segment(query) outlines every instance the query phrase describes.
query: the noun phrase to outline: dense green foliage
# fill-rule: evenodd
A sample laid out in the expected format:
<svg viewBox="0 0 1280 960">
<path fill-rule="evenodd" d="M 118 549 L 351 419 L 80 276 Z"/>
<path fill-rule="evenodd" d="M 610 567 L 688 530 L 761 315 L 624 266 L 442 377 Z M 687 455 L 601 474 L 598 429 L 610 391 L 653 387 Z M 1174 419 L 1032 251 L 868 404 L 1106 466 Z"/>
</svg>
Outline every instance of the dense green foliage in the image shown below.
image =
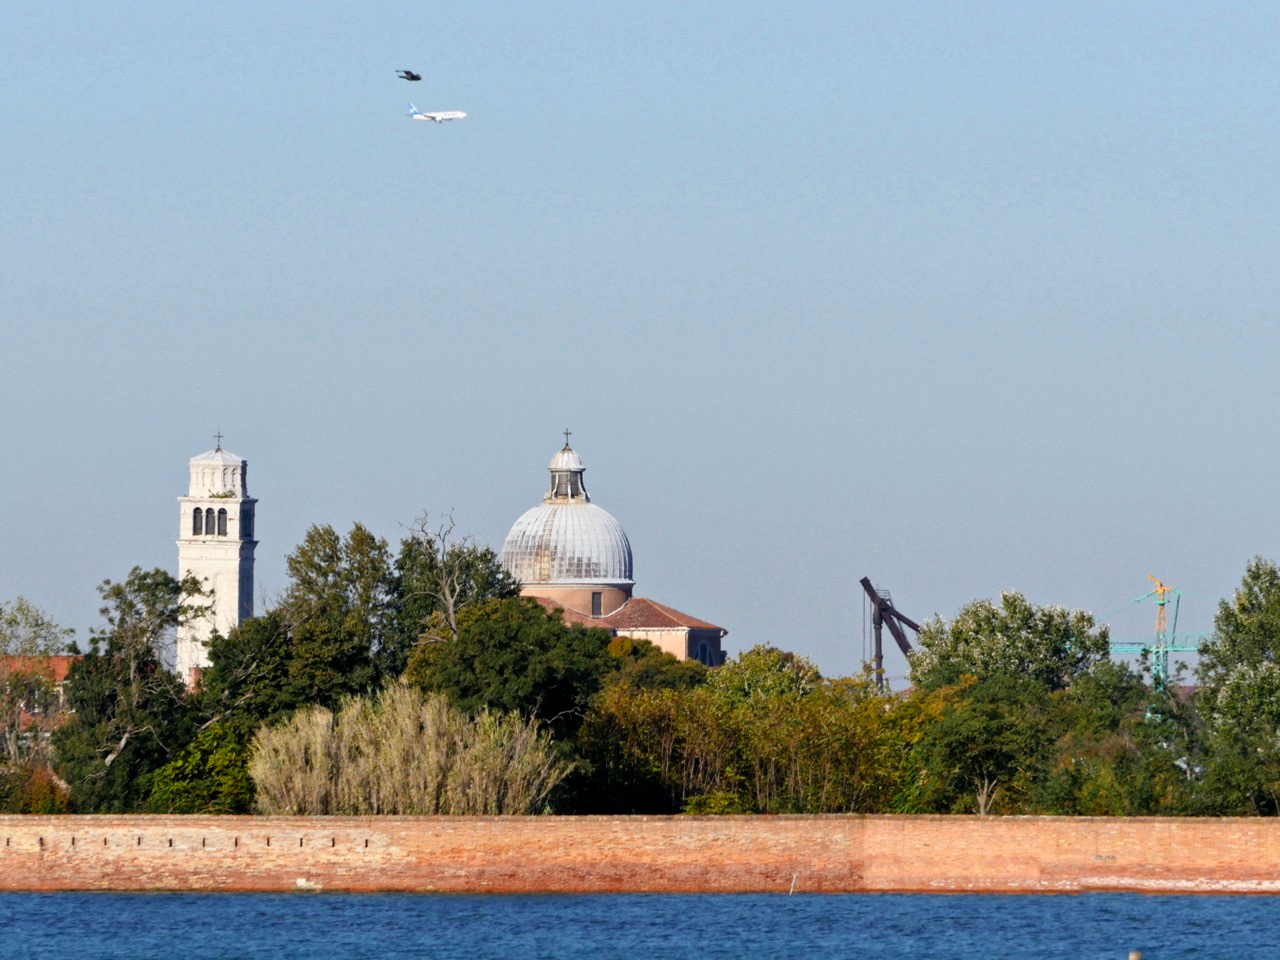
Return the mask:
<svg viewBox="0 0 1280 960">
<path fill-rule="evenodd" d="M 830 680 L 803 656 L 762 645 L 715 668 L 677 660 L 643 641 L 566 624 L 560 612 L 521 596 L 490 550 L 450 540 L 451 522 L 429 533 L 423 520 L 392 556 L 387 544 L 357 524 L 344 537 L 329 527 L 313 527 L 287 562 L 291 582 L 277 605 L 224 636 L 214 634 L 199 691 L 186 691 L 165 666 L 163 652 L 177 623 L 207 602 L 196 583 L 135 569 L 124 582 L 102 584 L 104 625 L 72 668 L 64 690 L 67 712 L 50 740 L 39 735 L 52 689 L 22 661 L 6 661 L 1 687 L 0 809 L 14 811 L 245 813 L 260 810 L 377 812 L 754 813 L 874 812 L 1113 815 L 1280 814 L 1280 567 L 1260 558 L 1249 563 L 1239 589 L 1219 606 L 1214 638 L 1202 648 L 1195 693 L 1109 660 L 1107 631 L 1084 612 L 1033 605 L 1017 592 L 967 605 L 951 620 L 926 623 L 911 665 L 912 689 L 896 694 L 877 691 L 870 675 Z M 13 656 L 47 656 L 66 642 L 66 632 L 25 601 L 0 605 L 0 639 Z"/>
<path fill-rule="evenodd" d="M 457 706 L 470 712 L 484 707 L 521 713 L 544 721 L 560 737 L 577 729 L 594 695 L 601 688 L 605 674 L 617 668 L 608 651 L 612 636 L 605 630 L 565 625 L 560 611 L 549 611 L 530 598 L 491 600 L 466 608 L 459 614 L 457 640 L 434 640 L 415 647 L 405 678 L 423 690 L 443 692 Z"/>
<path fill-rule="evenodd" d="M 965 605 L 949 624 L 937 619 L 925 624 L 919 636 L 920 649 L 911 660 L 911 681 L 918 687 L 933 688 L 958 682 L 966 673 L 983 680 L 998 673 L 1026 679 L 1049 691 L 1068 688 L 1075 679 L 1109 657 L 1109 637 L 1106 627 L 1097 628 L 1090 614 L 1057 606 L 1037 607 L 1017 592 L 1004 592 L 999 606 L 986 599 Z"/>
<path fill-rule="evenodd" d="M 100 610 L 107 626 L 93 636 L 90 651 L 73 664 L 65 684 L 69 719 L 53 733 L 60 777 L 69 785 L 71 808 L 77 812 L 115 812 L 144 808 L 149 795 L 151 777 L 192 739 L 195 724 L 182 682 L 162 664 L 161 654 L 181 618 L 198 614 L 203 596 L 199 582 L 179 581 L 161 569 L 145 572 L 135 567 L 123 583 L 104 582 L 99 589 L 106 605 Z"/>
<path fill-rule="evenodd" d="M 149 806 L 157 812 L 178 813 L 239 814 L 252 812 L 255 798 L 254 784 L 248 773 L 249 746 L 254 730 L 240 719 L 230 719 L 208 725 L 198 733 L 176 757 L 154 774 L 151 781 Z"/>
<path fill-rule="evenodd" d="M 709 682 L 698 686 L 632 690 L 614 684 L 595 700 L 577 739 L 594 775 L 583 800 L 592 812 L 647 813 L 692 812 L 845 812 L 882 810 L 891 802 L 903 773 L 897 701 L 878 695 L 868 678 L 826 682 L 808 662 L 773 648 L 758 647 L 710 674 Z"/>
<path fill-rule="evenodd" d="M 941 708 L 935 720 L 922 731 L 911 752 L 911 766 L 919 775 L 905 785 L 900 807 L 910 812 L 962 812 L 991 813 L 998 797 L 1002 797 L 1010 808 L 1026 809 L 1032 796 L 1034 779 L 1046 766 L 1051 746 L 1048 696 L 1036 682 L 997 671 L 981 681 L 967 674 L 957 684 L 932 692 Z"/>
<path fill-rule="evenodd" d="M 494 599 L 509 599 L 518 595 L 520 585 L 508 575 L 491 549 L 474 545 L 466 539 L 451 541 L 453 526 L 451 518 L 432 530 L 425 516 L 418 521 L 413 533 L 402 541 L 395 565 L 394 597 L 394 629 L 379 654 L 385 676 L 398 676 L 407 666 L 410 653 L 420 640 L 451 640 L 457 636 L 459 612 L 468 606 Z"/>
<path fill-rule="evenodd" d="M 285 560 L 291 583 L 274 614 L 288 626 L 289 646 L 284 693 L 293 704 L 317 703 L 332 709 L 345 697 L 366 693 L 375 688 L 377 679 L 376 656 L 393 623 L 392 570 L 387 543 L 357 523 L 346 537 L 340 537 L 329 525 L 310 528 L 302 544 Z"/>
<path fill-rule="evenodd" d="M 1218 814 L 1280 814 L 1280 568 L 1272 561 L 1256 558 L 1249 563 L 1241 583 L 1231 599 L 1221 601 L 1215 623 L 1214 639 L 1200 650 L 1198 705 L 1204 724 L 1206 744 L 1203 807 Z"/>
<path fill-rule="evenodd" d="M 664 688 L 687 689 L 701 685 L 708 677 L 708 668 L 696 660 L 681 661 L 644 640 L 627 637 L 615 637 L 608 643 L 607 652 L 613 660 L 613 669 L 604 676 L 604 686 L 621 686 L 633 691 Z"/>
<path fill-rule="evenodd" d="M 300 709 L 318 706 L 335 711 L 350 698 L 373 693 L 400 675 L 408 656 L 446 606 L 456 615 L 487 599 L 514 595 L 517 586 L 505 575 L 492 551 L 462 542 L 449 544 L 443 531 L 434 536 L 419 530 L 404 540 L 393 564 L 387 544 L 357 523 L 345 537 L 327 526 L 313 526 L 286 562 L 291 584 L 279 604 L 224 636 L 215 634 L 208 647 L 210 665 L 203 673 L 200 690 L 188 706 L 202 725 L 201 736 L 157 775 L 149 805 L 157 809 L 187 812 L 232 812 L 250 809 L 254 800 L 253 783 L 247 772 L 249 742 L 260 725 L 278 723 Z"/>
</svg>

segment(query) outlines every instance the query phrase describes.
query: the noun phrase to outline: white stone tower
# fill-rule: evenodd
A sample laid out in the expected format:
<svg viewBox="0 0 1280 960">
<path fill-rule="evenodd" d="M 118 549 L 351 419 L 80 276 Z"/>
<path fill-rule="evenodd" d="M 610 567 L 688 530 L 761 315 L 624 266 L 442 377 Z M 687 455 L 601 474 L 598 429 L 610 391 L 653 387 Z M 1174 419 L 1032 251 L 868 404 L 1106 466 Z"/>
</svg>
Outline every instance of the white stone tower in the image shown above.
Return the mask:
<svg viewBox="0 0 1280 960">
<path fill-rule="evenodd" d="M 213 595 L 211 612 L 205 617 L 178 625 L 175 669 L 190 687 L 198 683 L 200 670 L 208 665 L 207 642 L 215 628 L 224 635 L 253 614 L 254 516 L 256 501 L 247 494 L 247 461 L 220 448 L 221 434 L 216 449 L 195 456 L 189 461 L 190 477 L 188 495 L 180 498 L 180 535 L 178 540 L 179 578 L 194 574 Z"/>
</svg>

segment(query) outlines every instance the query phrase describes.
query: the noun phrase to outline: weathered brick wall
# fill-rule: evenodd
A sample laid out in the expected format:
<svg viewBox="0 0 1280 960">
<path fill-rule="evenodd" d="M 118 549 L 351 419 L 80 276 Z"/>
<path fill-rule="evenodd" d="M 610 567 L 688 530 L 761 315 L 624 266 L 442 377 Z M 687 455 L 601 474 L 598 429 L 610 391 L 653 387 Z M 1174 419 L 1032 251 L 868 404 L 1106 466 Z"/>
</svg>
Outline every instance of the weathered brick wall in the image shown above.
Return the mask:
<svg viewBox="0 0 1280 960">
<path fill-rule="evenodd" d="M 1280 820 L 1247 819 L 896 817 L 892 816 L 368 818 L 0 816 L 0 890 L 296 890 L 504 892 L 649 892 L 1074 891 L 1106 889 L 1158 892 L 1280 892 Z"/>
</svg>

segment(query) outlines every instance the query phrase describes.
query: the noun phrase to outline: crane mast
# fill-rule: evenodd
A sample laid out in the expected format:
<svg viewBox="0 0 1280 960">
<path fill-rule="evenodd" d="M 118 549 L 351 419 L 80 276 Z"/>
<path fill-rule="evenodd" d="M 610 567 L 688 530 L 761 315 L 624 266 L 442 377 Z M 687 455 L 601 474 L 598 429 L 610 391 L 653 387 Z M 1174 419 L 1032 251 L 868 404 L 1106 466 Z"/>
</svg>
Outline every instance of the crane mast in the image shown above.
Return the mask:
<svg viewBox="0 0 1280 960">
<path fill-rule="evenodd" d="M 877 590 L 866 576 L 859 581 L 870 601 L 874 643 L 874 659 L 873 666 L 875 681 L 878 690 L 884 690 L 882 628 L 886 625 L 905 656 L 909 659 L 914 651 L 904 631 L 903 626 L 910 628 L 918 635 L 920 631 L 919 625 L 896 609 L 887 594 Z"/>
<path fill-rule="evenodd" d="M 1154 636 L 1150 640 L 1138 641 L 1111 640 L 1111 652 L 1128 655 L 1149 656 L 1153 684 L 1160 689 L 1165 689 L 1169 679 L 1169 656 L 1171 652 L 1194 651 L 1199 649 L 1199 641 L 1191 642 L 1189 637 L 1179 642 L 1176 631 L 1180 601 L 1182 591 L 1175 587 L 1168 586 L 1151 574 L 1147 576 L 1155 585 L 1152 590 L 1140 597 L 1135 598 L 1130 602 L 1137 603 L 1150 599 L 1157 605 Z M 1168 624 L 1167 608 L 1171 594 L 1173 603 L 1173 618 L 1172 629 Z"/>
</svg>

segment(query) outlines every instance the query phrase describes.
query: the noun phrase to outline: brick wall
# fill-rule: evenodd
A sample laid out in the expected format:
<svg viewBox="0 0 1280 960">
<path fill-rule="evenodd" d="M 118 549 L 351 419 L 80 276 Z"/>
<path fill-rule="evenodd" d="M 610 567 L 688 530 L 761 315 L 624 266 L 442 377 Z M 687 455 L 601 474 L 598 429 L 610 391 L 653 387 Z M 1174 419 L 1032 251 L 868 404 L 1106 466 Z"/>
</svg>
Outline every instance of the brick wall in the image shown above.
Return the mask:
<svg viewBox="0 0 1280 960">
<path fill-rule="evenodd" d="M 892 816 L 368 818 L 0 816 L 0 890 L 283 890 L 559 892 L 780 892 L 939 891 L 1028 892 L 1115 890 L 1158 892 L 1280 892 L 1280 820 L 1245 819 L 896 817 Z"/>
</svg>

